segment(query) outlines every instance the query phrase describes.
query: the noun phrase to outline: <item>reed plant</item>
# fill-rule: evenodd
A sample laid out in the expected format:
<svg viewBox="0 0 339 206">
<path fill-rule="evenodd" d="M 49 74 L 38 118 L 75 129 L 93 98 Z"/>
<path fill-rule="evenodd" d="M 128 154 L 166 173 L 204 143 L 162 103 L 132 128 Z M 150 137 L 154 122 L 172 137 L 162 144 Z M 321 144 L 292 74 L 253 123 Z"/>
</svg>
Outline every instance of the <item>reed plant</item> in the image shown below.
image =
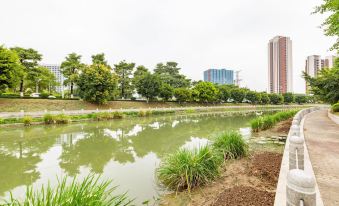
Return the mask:
<svg viewBox="0 0 339 206">
<path fill-rule="evenodd" d="M 57 124 L 68 124 L 71 120 L 70 116 L 63 114 L 60 114 L 56 115 L 52 118 L 54 118 L 54 122 Z"/>
<path fill-rule="evenodd" d="M 54 122 L 54 120 L 53 115 L 52 115 L 48 113 L 43 116 L 43 120 L 45 124 L 53 124 Z"/>
<path fill-rule="evenodd" d="M 252 130 L 252 131 L 257 132 L 261 131 L 262 130 L 266 130 L 273 127 L 278 122 L 286 120 L 294 116 L 298 111 L 299 110 L 292 110 L 288 111 L 284 111 L 275 113 L 275 114 L 263 116 L 260 116 L 254 119 L 250 122 Z"/>
<path fill-rule="evenodd" d="M 32 124 L 33 120 L 34 119 L 30 116 L 24 116 L 22 120 L 25 126 L 30 126 Z"/>
<path fill-rule="evenodd" d="M 66 177 L 58 181 L 57 187 L 52 188 L 49 183 L 47 185 L 43 185 L 40 189 L 35 191 L 32 186 L 26 188 L 26 195 L 24 200 L 20 200 L 16 199 L 11 195 L 10 199 L 6 205 L 11 206 L 81 206 L 125 206 L 132 205 L 132 200 L 128 198 L 126 193 L 119 195 L 113 195 L 117 187 L 110 187 L 111 181 L 99 181 L 100 176 L 88 175 L 83 181 L 79 181 L 74 177 L 70 184 L 67 184 L 68 181 Z"/>
<path fill-rule="evenodd" d="M 223 162 L 222 157 L 214 152 L 211 147 L 207 145 L 202 147 L 191 150 L 187 149 L 179 149 L 176 153 L 168 155 L 162 162 L 156 172 L 159 181 L 168 188 L 178 191 L 185 189 L 191 190 L 191 188 L 202 185 L 213 180 L 219 176 L 220 167 Z"/>
<path fill-rule="evenodd" d="M 117 111 L 113 113 L 113 118 L 116 119 L 122 119 L 124 117 L 124 113 L 123 112 L 119 112 Z"/>
<path fill-rule="evenodd" d="M 237 159 L 246 156 L 248 152 L 248 145 L 245 141 L 240 133 L 235 131 L 229 131 L 231 132 L 226 132 L 221 134 L 215 138 L 212 144 L 213 149 L 221 154 L 224 158 L 225 159 Z"/>
</svg>

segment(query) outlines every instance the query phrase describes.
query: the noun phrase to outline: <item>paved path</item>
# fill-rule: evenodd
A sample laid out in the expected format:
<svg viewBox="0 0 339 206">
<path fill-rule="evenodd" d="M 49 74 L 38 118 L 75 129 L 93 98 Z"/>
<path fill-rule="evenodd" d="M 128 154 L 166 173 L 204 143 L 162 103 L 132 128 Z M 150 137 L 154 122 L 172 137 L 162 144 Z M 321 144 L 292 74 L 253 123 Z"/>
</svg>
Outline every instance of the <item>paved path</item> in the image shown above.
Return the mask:
<svg viewBox="0 0 339 206">
<path fill-rule="evenodd" d="M 339 206 L 339 125 L 336 124 L 327 117 L 327 110 L 320 110 L 307 115 L 304 124 L 304 132 L 305 140 L 316 178 L 319 188 L 321 196 L 323 200 L 325 206 Z"/>
</svg>

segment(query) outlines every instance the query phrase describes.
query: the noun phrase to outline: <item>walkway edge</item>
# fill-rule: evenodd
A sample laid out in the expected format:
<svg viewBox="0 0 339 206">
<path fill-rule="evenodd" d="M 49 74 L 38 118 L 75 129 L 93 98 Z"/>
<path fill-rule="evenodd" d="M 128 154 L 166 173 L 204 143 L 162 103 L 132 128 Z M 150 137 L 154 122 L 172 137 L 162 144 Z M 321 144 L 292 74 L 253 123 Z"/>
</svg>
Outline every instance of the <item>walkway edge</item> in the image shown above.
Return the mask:
<svg viewBox="0 0 339 206">
<path fill-rule="evenodd" d="M 339 124 L 339 116 L 336 115 L 331 113 L 329 108 L 327 115 L 329 118 L 330 119 L 334 122 L 334 123 Z"/>
</svg>

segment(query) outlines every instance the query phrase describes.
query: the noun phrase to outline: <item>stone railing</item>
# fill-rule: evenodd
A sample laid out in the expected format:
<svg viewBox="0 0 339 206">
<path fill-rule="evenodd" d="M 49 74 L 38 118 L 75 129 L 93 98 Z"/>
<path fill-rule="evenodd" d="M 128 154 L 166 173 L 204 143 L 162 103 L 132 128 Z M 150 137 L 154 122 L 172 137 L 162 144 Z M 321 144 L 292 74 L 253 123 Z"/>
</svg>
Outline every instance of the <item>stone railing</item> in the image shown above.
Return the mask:
<svg viewBox="0 0 339 206">
<path fill-rule="evenodd" d="M 285 205 L 290 206 L 297 206 L 301 205 L 310 206 L 322 206 L 323 204 L 316 182 L 313 169 L 309 157 L 306 145 L 305 143 L 303 130 L 304 118 L 307 114 L 317 110 L 323 109 L 325 107 L 311 107 L 313 108 L 304 109 L 300 111 L 294 116 L 286 142 L 279 177 L 275 199 L 275 206 Z"/>
</svg>

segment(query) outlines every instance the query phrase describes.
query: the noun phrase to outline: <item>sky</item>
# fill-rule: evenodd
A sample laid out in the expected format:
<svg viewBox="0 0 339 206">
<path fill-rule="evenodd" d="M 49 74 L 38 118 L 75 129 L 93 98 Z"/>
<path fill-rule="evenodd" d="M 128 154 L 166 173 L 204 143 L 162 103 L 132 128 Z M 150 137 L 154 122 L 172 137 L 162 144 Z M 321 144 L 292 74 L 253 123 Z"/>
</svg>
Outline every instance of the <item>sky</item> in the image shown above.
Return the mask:
<svg viewBox="0 0 339 206">
<path fill-rule="evenodd" d="M 292 41 L 293 65 L 293 89 L 295 93 L 304 93 L 305 84 L 300 74 L 305 67 L 305 60 L 308 55 L 318 54 L 323 56 L 334 54 L 329 49 L 335 40 L 324 35 L 320 26 L 326 16 L 318 14 L 311 14 L 315 6 L 320 5 L 322 0 L 185 0 L 12 0 L 8 1 L 2 0 L 0 16 L 0 43 L 8 47 L 18 46 L 28 48 L 34 48 L 43 54 L 43 63 L 54 64 L 60 64 L 67 54 L 74 52 L 81 54 L 84 63 L 90 63 L 92 54 L 105 53 L 107 61 L 112 65 L 124 60 L 153 69 L 158 62 L 176 61 L 182 69 L 182 73 L 194 80 L 203 80 L 203 70 L 211 68 L 224 68 L 236 70 L 241 70 L 241 86 L 260 91 L 267 91 L 268 58 L 267 47 L 268 41 L 276 35 L 289 36 Z"/>
</svg>

